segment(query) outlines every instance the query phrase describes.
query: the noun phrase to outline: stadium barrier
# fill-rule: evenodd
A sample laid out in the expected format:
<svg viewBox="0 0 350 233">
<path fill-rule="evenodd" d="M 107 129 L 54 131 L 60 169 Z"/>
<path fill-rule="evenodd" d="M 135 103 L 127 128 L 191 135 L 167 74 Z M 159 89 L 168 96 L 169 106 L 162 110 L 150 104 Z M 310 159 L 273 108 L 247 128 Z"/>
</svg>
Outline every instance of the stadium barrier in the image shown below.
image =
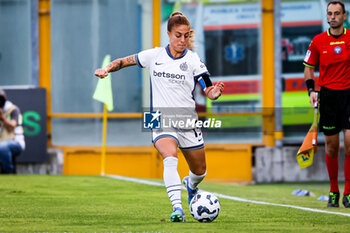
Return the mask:
<svg viewBox="0 0 350 233">
<path fill-rule="evenodd" d="M 61 149 L 55 148 L 48 148 L 46 154 L 47 160 L 43 162 L 35 162 L 17 163 L 16 168 L 16 173 L 19 174 L 30 174 L 51 175 L 62 175 L 63 171 L 63 152 Z"/>
<path fill-rule="evenodd" d="M 206 178 L 207 180 L 227 182 L 252 182 L 252 145 L 246 144 L 239 144 L 211 145 L 205 145 L 207 166 L 208 173 Z M 126 147 L 108 147 L 106 155 L 105 174 L 113 174 L 132 177 L 149 178 L 162 178 L 163 174 L 163 165 L 162 158 L 152 146 L 130 146 Z M 101 174 L 101 147 L 90 146 L 92 147 L 66 146 L 62 148 L 64 156 L 63 174 L 68 175 L 97 175 Z M 178 152 L 179 164 L 178 169 L 181 177 L 187 176 L 189 171 L 186 161 L 179 150 Z"/>
<path fill-rule="evenodd" d="M 325 161 L 325 147 L 320 145 L 319 144 L 317 152 L 314 156 L 313 163 L 312 165 L 301 170 L 296 160 L 296 155 L 300 146 L 286 146 L 282 148 L 273 147 L 257 148 L 254 153 L 255 161 L 253 176 L 253 180 L 257 183 L 286 182 L 308 182 L 329 181 L 327 169 Z M 339 166 L 338 176 L 340 181 L 344 181 L 344 165 Z M 344 149 L 341 145 L 339 156 L 339 164 L 344 164 Z"/>
</svg>

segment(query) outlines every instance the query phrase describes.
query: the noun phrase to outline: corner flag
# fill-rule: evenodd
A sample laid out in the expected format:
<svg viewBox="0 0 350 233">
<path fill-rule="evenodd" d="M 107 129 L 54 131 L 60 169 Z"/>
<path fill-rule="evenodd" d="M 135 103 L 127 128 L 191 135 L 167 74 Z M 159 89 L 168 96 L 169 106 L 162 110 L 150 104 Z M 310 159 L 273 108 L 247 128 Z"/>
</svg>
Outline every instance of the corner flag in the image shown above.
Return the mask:
<svg viewBox="0 0 350 233">
<path fill-rule="evenodd" d="M 97 100 L 103 103 L 104 103 L 103 120 L 102 144 L 101 157 L 101 175 L 104 175 L 105 173 L 106 149 L 107 125 L 107 110 L 110 111 L 114 110 L 113 101 L 112 89 L 111 80 L 111 76 L 109 73 L 105 78 L 101 79 L 99 79 L 93 96 L 93 99 Z M 110 55 L 106 55 L 103 61 L 102 66 L 103 68 L 107 66 L 110 62 L 111 61 L 111 57 Z"/>
<path fill-rule="evenodd" d="M 103 103 L 108 106 L 107 107 L 108 111 L 113 111 L 114 108 L 113 103 L 113 98 L 111 80 L 111 76 L 112 75 L 108 74 L 109 75 L 102 79 L 99 79 L 93 96 L 93 99 L 97 100 Z M 107 66 L 111 61 L 111 57 L 110 55 L 106 55 L 103 61 L 102 66 L 103 68 Z"/>
<path fill-rule="evenodd" d="M 313 123 L 308 132 L 297 154 L 297 160 L 301 169 L 305 168 L 313 164 L 313 159 L 314 155 L 317 151 L 317 134 L 318 114 L 318 108 L 317 106 L 314 110 L 314 118 Z"/>
</svg>

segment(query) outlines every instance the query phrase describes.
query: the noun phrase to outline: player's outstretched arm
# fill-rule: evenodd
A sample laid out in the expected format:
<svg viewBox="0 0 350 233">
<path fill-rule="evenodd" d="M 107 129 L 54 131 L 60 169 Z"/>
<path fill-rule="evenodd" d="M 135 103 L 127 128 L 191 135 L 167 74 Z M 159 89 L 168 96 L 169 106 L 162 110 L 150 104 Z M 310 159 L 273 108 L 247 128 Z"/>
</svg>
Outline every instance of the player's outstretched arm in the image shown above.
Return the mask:
<svg viewBox="0 0 350 233">
<path fill-rule="evenodd" d="M 106 77 L 110 71 L 111 72 L 117 71 L 125 67 L 136 65 L 136 56 L 135 54 L 127 57 L 121 58 L 119 58 L 113 61 L 108 65 L 104 68 L 102 68 L 96 69 L 95 74 L 95 76 L 102 78 Z"/>
<path fill-rule="evenodd" d="M 316 92 L 314 88 L 314 68 L 306 66 L 305 65 L 304 74 L 305 81 L 307 85 L 308 91 L 310 98 L 310 102 L 312 106 L 316 106 L 315 104 L 318 100 L 317 101 L 317 96 Z"/>
<path fill-rule="evenodd" d="M 213 100 L 214 100 L 218 99 L 221 95 L 224 89 L 224 83 L 222 81 L 218 81 L 215 85 L 215 86 L 208 87 L 205 91 L 206 96 L 210 99 Z"/>
</svg>

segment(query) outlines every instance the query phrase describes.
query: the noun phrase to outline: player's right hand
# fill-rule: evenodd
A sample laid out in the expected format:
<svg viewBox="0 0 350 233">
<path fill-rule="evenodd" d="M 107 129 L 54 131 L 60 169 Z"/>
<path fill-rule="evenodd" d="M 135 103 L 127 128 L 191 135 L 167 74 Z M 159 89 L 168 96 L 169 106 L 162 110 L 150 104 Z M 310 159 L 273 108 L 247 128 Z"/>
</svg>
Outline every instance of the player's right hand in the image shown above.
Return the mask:
<svg viewBox="0 0 350 233">
<path fill-rule="evenodd" d="M 99 68 L 101 69 L 96 69 L 95 73 L 95 77 L 96 76 L 100 78 L 103 78 L 107 76 L 108 74 L 108 73 L 107 69 L 103 68 Z"/>
<path fill-rule="evenodd" d="M 310 102 L 311 104 L 315 109 L 318 105 L 318 97 L 317 92 L 313 91 L 310 93 Z"/>
</svg>

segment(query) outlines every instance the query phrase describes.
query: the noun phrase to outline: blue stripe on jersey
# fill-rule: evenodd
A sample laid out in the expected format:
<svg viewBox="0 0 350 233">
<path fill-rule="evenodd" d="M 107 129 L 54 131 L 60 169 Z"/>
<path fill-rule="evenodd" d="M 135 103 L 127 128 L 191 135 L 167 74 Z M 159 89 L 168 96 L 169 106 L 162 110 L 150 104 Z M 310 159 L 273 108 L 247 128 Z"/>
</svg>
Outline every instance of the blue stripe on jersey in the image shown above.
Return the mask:
<svg viewBox="0 0 350 233">
<path fill-rule="evenodd" d="M 138 56 L 138 54 L 135 55 L 136 59 L 136 62 L 139 67 L 144 68 L 140 62 Z"/>
<path fill-rule="evenodd" d="M 200 85 L 204 92 L 207 88 L 204 81 L 202 77 L 201 76 L 198 80 L 198 81 Z"/>
<path fill-rule="evenodd" d="M 182 55 L 176 58 L 174 58 L 171 54 L 169 49 L 169 45 L 168 44 L 165 48 L 167 53 L 171 59 L 172 58 L 174 60 L 180 59 L 184 57 L 186 54 L 188 50 L 187 47 L 182 54 L 180 54 Z"/>
</svg>

